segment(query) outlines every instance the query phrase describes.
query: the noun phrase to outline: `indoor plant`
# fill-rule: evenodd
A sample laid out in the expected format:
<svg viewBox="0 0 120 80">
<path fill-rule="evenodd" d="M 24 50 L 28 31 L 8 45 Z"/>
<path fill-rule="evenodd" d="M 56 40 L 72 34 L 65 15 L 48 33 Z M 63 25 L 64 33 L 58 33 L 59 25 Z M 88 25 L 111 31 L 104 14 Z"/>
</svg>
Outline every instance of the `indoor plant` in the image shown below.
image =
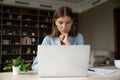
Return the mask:
<svg viewBox="0 0 120 80">
<path fill-rule="evenodd" d="M 106 57 L 105 59 L 105 63 L 106 65 L 110 65 L 110 57 Z"/>
<path fill-rule="evenodd" d="M 28 70 L 28 66 L 29 68 L 30 63 L 28 63 L 24 64 L 23 60 L 19 55 L 17 58 L 13 59 L 13 60 L 12 64 L 9 64 L 4 67 L 3 68 L 4 71 L 12 69 L 13 70 L 13 74 L 19 74 L 20 71 L 27 72 Z M 14 73 L 14 71 L 15 71 L 15 72 Z M 17 72 L 16 73 L 16 71 L 17 71 Z"/>
<path fill-rule="evenodd" d="M 19 74 L 21 65 L 23 62 L 22 58 L 20 56 L 15 59 L 13 59 L 12 68 L 13 73 L 14 75 Z"/>
</svg>

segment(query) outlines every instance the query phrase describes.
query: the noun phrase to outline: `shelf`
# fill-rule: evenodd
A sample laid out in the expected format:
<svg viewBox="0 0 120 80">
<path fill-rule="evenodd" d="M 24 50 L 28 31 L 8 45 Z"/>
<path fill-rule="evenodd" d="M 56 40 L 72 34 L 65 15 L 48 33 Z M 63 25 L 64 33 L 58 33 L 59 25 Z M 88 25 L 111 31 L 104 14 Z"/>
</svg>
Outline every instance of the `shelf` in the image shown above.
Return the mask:
<svg viewBox="0 0 120 80">
<path fill-rule="evenodd" d="M 27 19 L 24 19 L 21 21 L 26 22 L 36 22 L 37 23 L 39 21 L 35 20 L 29 19 L 31 20 Z"/>
<path fill-rule="evenodd" d="M 13 19 L 7 18 L 1 18 L 4 20 L 15 21 L 20 21 L 20 19 L 11 18 Z"/>
<path fill-rule="evenodd" d="M 36 30 L 39 26 L 36 24 L 35 26 L 31 25 L 22 25 L 22 28 L 36 28 Z"/>
<path fill-rule="evenodd" d="M 21 14 L 18 12 L 14 12 L 2 11 L 2 13 L 11 14 Z"/>
<path fill-rule="evenodd" d="M 7 65 L 12 63 L 13 62 L 9 63 L 11 62 L 2 62 L 1 65 Z"/>
<path fill-rule="evenodd" d="M 36 56 L 37 54 L 30 53 L 30 54 L 23 53 L 20 55 L 25 56 Z"/>
<path fill-rule="evenodd" d="M 28 54 L 24 53 L 20 54 L 10 53 L 5 53 L 7 54 L 2 54 L 2 56 L 21 56 L 19 55 L 24 56 L 35 56 L 37 55 L 32 53 Z"/>
<path fill-rule="evenodd" d="M 23 44 L 20 46 L 37 46 L 39 44 Z"/>
<path fill-rule="evenodd" d="M 5 53 L 7 54 L 2 54 L 2 56 L 18 56 L 22 54 L 9 53 Z"/>
<path fill-rule="evenodd" d="M 22 13 L 22 15 L 29 16 L 37 17 L 38 14 L 32 14 L 26 13 Z"/>
<path fill-rule="evenodd" d="M 20 46 L 20 44 L 2 44 L 2 46 Z"/>
<path fill-rule="evenodd" d="M 16 37 L 14 36 L 18 37 L 21 35 L 19 34 L 1 34 L 4 36 L 11 36 Z"/>
<path fill-rule="evenodd" d="M 39 37 L 36 35 L 22 35 L 22 37 Z"/>
<path fill-rule="evenodd" d="M 44 17 L 49 18 L 47 17 L 51 18 L 53 17 L 46 14 L 40 14 L 39 17 Z"/>
<path fill-rule="evenodd" d="M 17 27 L 17 28 L 21 26 L 19 25 L 13 25 L 1 24 L 3 26 L 12 28 L 10 27 Z"/>
</svg>

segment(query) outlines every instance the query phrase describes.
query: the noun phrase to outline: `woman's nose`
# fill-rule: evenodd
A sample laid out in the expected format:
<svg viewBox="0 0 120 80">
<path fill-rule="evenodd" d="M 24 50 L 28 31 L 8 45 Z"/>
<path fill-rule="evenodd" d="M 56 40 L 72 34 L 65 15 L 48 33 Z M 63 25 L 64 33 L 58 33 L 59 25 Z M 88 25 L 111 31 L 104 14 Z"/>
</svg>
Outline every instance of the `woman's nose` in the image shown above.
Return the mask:
<svg viewBox="0 0 120 80">
<path fill-rule="evenodd" d="M 67 26 L 67 24 L 65 22 L 62 26 L 64 27 L 62 28 L 66 28 Z"/>
</svg>

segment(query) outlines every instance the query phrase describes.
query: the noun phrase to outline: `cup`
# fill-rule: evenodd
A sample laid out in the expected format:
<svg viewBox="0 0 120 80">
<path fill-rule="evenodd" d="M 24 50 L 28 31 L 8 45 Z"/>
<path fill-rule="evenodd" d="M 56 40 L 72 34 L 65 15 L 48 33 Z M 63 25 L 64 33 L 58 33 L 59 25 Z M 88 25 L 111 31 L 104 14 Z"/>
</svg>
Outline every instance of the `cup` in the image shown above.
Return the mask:
<svg viewBox="0 0 120 80">
<path fill-rule="evenodd" d="M 120 60 L 114 60 L 114 64 L 116 68 L 120 69 Z"/>
</svg>

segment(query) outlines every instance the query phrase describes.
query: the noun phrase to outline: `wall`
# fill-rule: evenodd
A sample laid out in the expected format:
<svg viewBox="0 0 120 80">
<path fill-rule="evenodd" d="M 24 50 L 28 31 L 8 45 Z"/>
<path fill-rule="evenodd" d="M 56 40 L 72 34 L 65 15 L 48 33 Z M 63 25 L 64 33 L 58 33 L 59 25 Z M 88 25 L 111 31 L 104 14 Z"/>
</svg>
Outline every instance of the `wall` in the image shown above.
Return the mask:
<svg viewBox="0 0 120 80">
<path fill-rule="evenodd" d="M 113 17 L 114 19 L 113 14 L 113 8 L 117 7 L 118 5 L 119 7 L 120 0 L 110 0 L 98 6 L 88 10 L 80 14 L 79 19 L 79 30 L 84 36 L 85 40 L 85 44 L 90 44 L 92 48 L 92 49 L 97 50 L 107 50 L 114 51 L 114 24 Z"/>
</svg>

